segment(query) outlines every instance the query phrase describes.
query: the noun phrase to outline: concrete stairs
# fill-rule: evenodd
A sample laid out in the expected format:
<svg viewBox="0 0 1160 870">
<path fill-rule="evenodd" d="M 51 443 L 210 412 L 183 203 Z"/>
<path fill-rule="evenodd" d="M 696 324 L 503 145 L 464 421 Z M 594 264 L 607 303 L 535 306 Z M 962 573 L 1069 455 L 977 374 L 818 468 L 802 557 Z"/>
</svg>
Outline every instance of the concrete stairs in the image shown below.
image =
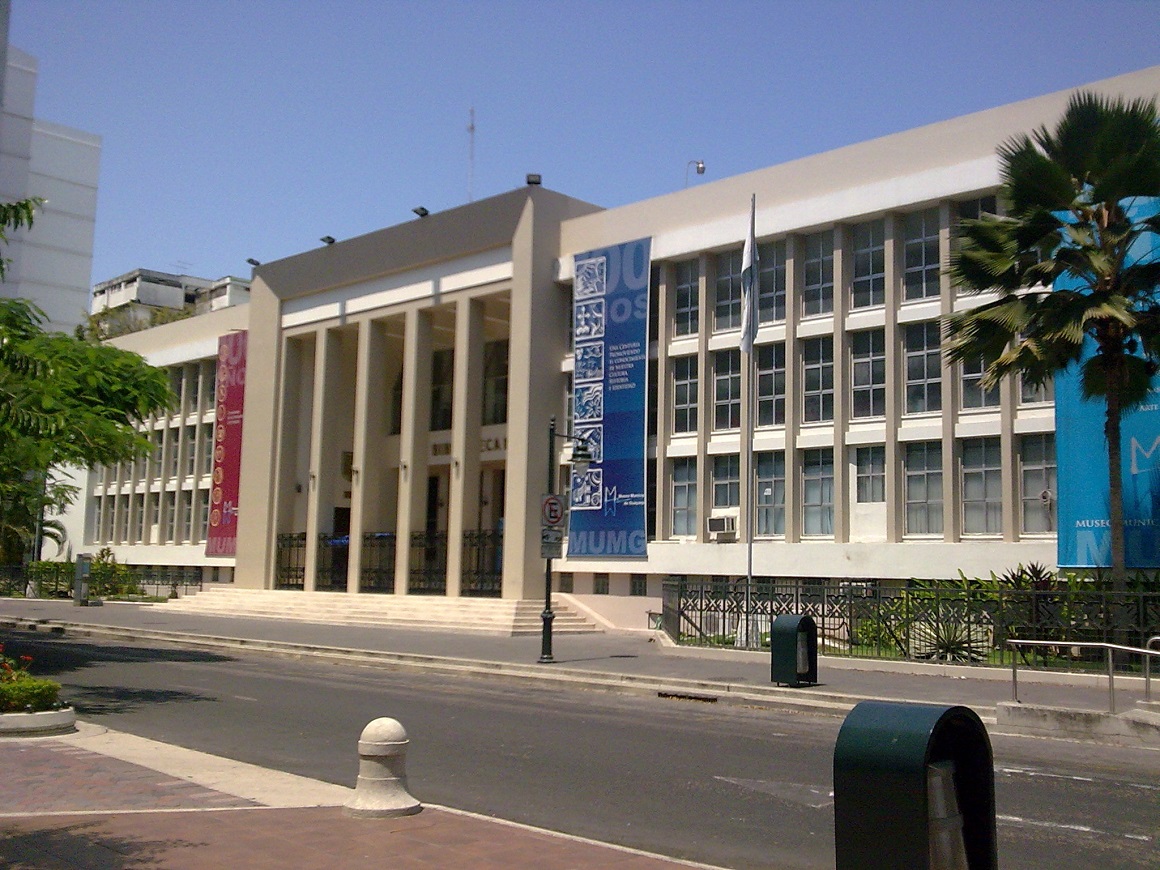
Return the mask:
<svg viewBox="0 0 1160 870">
<path fill-rule="evenodd" d="M 449 598 L 441 596 L 362 594 L 247 589 L 224 585 L 207 587 L 202 591 L 159 605 L 167 610 L 216 616 L 283 619 L 328 624 L 383 626 L 416 629 L 452 630 L 467 633 L 512 636 L 538 635 L 542 629 L 543 601 L 482 598 Z M 601 628 L 560 601 L 554 600 L 553 634 L 600 632 Z"/>
</svg>

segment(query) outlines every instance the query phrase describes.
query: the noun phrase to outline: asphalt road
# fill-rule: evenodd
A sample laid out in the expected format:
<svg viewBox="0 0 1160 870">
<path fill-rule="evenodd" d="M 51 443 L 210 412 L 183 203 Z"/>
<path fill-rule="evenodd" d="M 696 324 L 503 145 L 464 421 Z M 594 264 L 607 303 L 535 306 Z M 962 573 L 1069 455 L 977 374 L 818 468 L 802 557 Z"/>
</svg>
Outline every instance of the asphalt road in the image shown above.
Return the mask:
<svg viewBox="0 0 1160 870">
<path fill-rule="evenodd" d="M 545 690 L 516 683 L 445 677 L 249 655 L 17 635 L 7 638 L 7 652 L 36 655 L 35 672 L 55 677 L 86 720 L 143 736 L 349 786 L 357 779 L 357 736 L 370 719 L 389 715 L 402 721 L 412 739 L 407 764 L 411 792 L 420 799 L 646 850 L 728 867 L 828 868 L 833 866 L 832 754 L 841 719 L 586 691 Z M 1160 752 L 994 734 L 1000 858 L 1003 868 L 1079 870 L 1160 867 Z"/>
</svg>

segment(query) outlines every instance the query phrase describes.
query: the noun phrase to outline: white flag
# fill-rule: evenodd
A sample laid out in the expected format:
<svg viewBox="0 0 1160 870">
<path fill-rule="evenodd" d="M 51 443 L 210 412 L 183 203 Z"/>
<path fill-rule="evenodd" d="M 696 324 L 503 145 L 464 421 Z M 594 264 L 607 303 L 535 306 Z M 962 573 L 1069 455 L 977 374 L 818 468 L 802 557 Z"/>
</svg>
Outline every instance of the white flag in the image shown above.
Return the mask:
<svg viewBox="0 0 1160 870">
<path fill-rule="evenodd" d="M 740 346 L 743 353 L 752 354 L 757 331 L 758 317 L 759 269 L 759 260 L 755 237 L 755 194 L 751 200 L 751 211 L 748 232 L 744 245 L 742 263 L 742 300 L 741 339 Z"/>
</svg>

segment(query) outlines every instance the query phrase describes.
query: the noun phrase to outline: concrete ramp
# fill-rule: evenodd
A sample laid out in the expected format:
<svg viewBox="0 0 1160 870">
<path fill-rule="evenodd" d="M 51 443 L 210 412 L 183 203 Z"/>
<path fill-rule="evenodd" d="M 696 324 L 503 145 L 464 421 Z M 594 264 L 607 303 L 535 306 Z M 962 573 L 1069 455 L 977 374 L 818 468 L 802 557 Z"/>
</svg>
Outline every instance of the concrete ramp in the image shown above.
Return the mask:
<svg viewBox="0 0 1160 870">
<path fill-rule="evenodd" d="M 291 590 L 259 590 L 225 586 L 212 586 L 204 590 L 157 606 L 173 611 L 227 617 L 267 618 L 329 624 L 384 626 L 507 636 L 535 635 L 541 633 L 543 601 L 408 595 L 353 594 L 338 592 L 307 592 Z M 560 601 L 554 601 L 553 633 L 560 634 L 599 632 L 601 628 Z"/>
</svg>

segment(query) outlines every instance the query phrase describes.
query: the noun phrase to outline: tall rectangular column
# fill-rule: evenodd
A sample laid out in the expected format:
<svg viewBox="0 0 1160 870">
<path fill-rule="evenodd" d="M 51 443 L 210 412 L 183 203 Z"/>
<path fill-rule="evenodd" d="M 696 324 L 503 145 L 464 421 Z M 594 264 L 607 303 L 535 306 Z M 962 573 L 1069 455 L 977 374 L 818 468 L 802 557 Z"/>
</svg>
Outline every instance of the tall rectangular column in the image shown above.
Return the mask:
<svg viewBox="0 0 1160 870">
<path fill-rule="evenodd" d="M 385 328 L 380 322 L 364 321 L 358 326 L 353 449 L 351 515 L 347 583 L 347 592 L 358 593 L 360 586 L 363 533 L 371 530 L 375 512 L 369 501 L 378 494 L 381 467 L 376 457 L 368 455 L 368 441 L 376 440 L 372 433 L 380 435 L 385 428 L 386 401 Z"/>
<path fill-rule="evenodd" d="M 399 486 L 395 583 L 395 594 L 407 594 L 409 579 L 411 534 L 424 529 L 424 511 L 426 506 L 428 455 L 431 408 L 432 325 L 430 312 L 413 309 L 406 313 L 404 345 L 402 420 L 400 439 L 400 477 Z"/>
<path fill-rule="evenodd" d="M 327 422 L 332 416 L 336 399 L 335 382 L 338 376 L 339 338 L 335 330 L 323 329 L 319 331 L 315 357 L 314 392 L 312 407 L 306 534 L 304 590 L 315 591 L 317 570 L 319 562 L 318 541 L 320 534 L 331 531 L 331 522 L 329 515 L 333 510 L 333 481 L 339 465 L 337 451 L 326 448 L 325 441 Z"/>
<path fill-rule="evenodd" d="M 484 322 L 482 300 L 462 299 L 456 304 L 456 312 L 450 489 L 448 525 L 447 597 L 458 597 L 461 593 L 464 532 L 473 528 L 477 521 L 479 494 L 480 446 L 482 417 Z"/>
</svg>

